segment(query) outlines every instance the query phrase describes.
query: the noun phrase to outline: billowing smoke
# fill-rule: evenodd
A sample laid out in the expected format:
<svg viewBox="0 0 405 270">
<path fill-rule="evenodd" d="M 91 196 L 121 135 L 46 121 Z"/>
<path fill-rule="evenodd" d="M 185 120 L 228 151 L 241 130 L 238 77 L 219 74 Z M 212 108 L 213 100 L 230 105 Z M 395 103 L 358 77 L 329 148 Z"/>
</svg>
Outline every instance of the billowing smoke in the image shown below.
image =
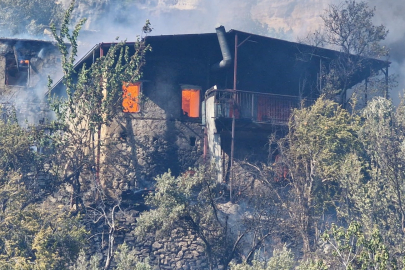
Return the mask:
<svg viewBox="0 0 405 270">
<path fill-rule="evenodd" d="M 133 39 L 139 32 L 146 18 L 152 22 L 155 35 L 166 34 L 179 34 L 213 32 L 215 27 L 221 24 L 228 29 L 235 29 L 265 35 L 269 35 L 294 41 L 298 36 L 302 36 L 309 31 L 317 28 L 321 22 L 319 16 L 328 5 L 327 1 L 321 0 L 254 0 L 250 1 L 234 0 L 144 0 L 133 1 L 129 6 L 113 0 L 94 1 L 82 0 L 76 10 L 76 16 L 90 18 L 84 29 L 95 33 L 90 37 L 81 40 L 97 42 L 114 40 L 118 36 L 122 39 Z"/>
<path fill-rule="evenodd" d="M 88 17 L 89 20 L 85 27 L 85 36 L 81 38 L 82 49 L 80 53 L 84 53 L 97 42 L 112 42 L 117 36 L 121 39 L 134 40 L 136 35 L 140 34 L 140 30 L 146 19 L 150 19 L 154 28 L 153 35 L 179 34 L 213 32 L 215 27 L 221 24 L 225 26 L 227 30 L 234 29 L 294 41 L 305 36 L 312 31 L 322 26 L 322 21 L 319 15 L 323 13 L 329 4 L 338 4 L 342 1 L 336 0 L 222 0 L 139 0 L 126 5 L 119 1 L 110 0 L 96 1 L 82 0 L 79 4 L 76 14 L 82 17 Z M 385 43 L 391 50 L 391 63 L 390 74 L 398 74 L 398 87 L 392 90 L 391 97 L 398 103 L 398 95 L 405 85 L 405 58 L 405 50 L 401 49 L 405 41 L 405 19 L 403 15 L 405 11 L 405 1 L 391 0 L 368 0 L 370 7 L 376 6 L 375 22 L 386 26 L 390 32 Z"/>
<path fill-rule="evenodd" d="M 85 17 L 89 18 L 80 35 L 79 58 L 97 43 L 102 42 L 114 42 L 118 36 L 120 40 L 132 41 L 141 33 L 141 29 L 146 19 L 150 20 L 154 29 L 152 35 L 182 34 L 214 32 L 215 27 L 222 24 L 227 30 L 234 29 L 294 41 L 317 29 L 323 24 L 319 16 L 331 4 L 338 4 L 341 0 L 202 0 L 133 0 L 129 1 L 113 0 L 76 0 L 77 6 L 74 12 L 74 20 Z M 390 31 L 385 44 L 391 48 L 391 63 L 390 74 L 397 73 L 399 85 L 391 94 L 392 99 L 397 99 L 399 90 L 403 89 L 405 85 L 405 58 L 405 50 L 401 49 L 405 41 L 405 19 L 403 15 L 405 11 L 405 1 L 391 0 L 368 0 L 369 6 L 376 6 L 377 10 L 375 18 L 377 24 L 384 24 Z M 60 0 L 66 8 L 71 0 Z"/>
<path fill-rule="evenodd" d="M 59 64 L 58 50 L 51 42 L 47 42 L 35 40 L 24 40 L 12 38 L 0 39 L 0 46 L 1 68 L 3 72 L 0 77 L 0 104 L 7 104 L 14 107 L 19 123 L 23 125 L 27 124 L 37 124 L 40 120 L 43 122 L 51 117 L 48 113 L 49 109 L 46 105 L 47 101 L 44 94 L 47 90 L 48 75 L 53 75 L 54 78 L 58 78 L 62 75 L 61 70 L 57 68 Z"/>
<path fill-rule="evenodd" d="M 376 22 L 385 25 L 390 32 L 386 40 L 387 45 L 390 50 L 390 54 L 391 56 L 389 60 L 392 62 L 390 72 L 398 75 L 398 87 L 391 92 L 391 97 L 397 105 L 399 100 L 398 96 L 403 94 L 405 87 L 405 52 L 404 48 L 405 42 L 405 1 L 389 0 L 371 0 L 370 5 L 376 6 L 377 10 L 376 15 Z"/>
</svg>

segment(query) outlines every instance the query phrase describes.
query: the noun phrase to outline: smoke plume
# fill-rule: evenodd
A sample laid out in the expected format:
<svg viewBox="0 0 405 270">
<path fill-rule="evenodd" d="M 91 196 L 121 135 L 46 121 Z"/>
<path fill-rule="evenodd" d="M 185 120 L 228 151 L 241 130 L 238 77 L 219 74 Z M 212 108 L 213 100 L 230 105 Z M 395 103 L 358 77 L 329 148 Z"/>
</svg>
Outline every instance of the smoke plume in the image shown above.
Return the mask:
<svg viewBox="0 0 405 270">
<path fill-rule="evenodd" d="M 227 30 L 233 29 L 294 41 L 321 27 L 322 23 L 320 16 L 330 4 L 338 4 L 342 1 L 334 0 L 223 0 L 143 0 L 124 2 L 111 0 L 95 1 L 81 0 L 76 11 L 77 16 L 90 18 L 84 29 L 85 36 L 81 38 L 81 54 L 98 42 L 112 42 L 117 36 L 121 39 L 134 40 L 146 19 L 150 20 L 154 28 L 153 35 L 164 35 L 214 32 L 214 28 L 219 25 L 224 25 Z M 398 93 L 405 87 L 405 79 L 403 75 L 405 71 L 405 50 L 401 49 L 405 41 L 405 19 L 403 15 L 405 11 L 405 2 L 394 0 L 369 0 L 369 7 L 376 7 L 375 23 L 385 25 L 390 32 L 385 43 L 391 50 L 391 63 L 390 74 L 398 74 L 398 87 L 392 90 L 391 95 L 395 103 L 398 103 Z"/>
<path fill-rule="evenodd" d="M 214 32 L 214 28 L 219 25 L 224 25 L 227 30 L 233 29 L 294 41 L 322 26 L 322 21 L 319 15 L 323 13 L 329 4 L 339 4 L 341 0 L 201 0 L 76 0 L 77 7 L 74 12 L 74 21 L 84 17 L 88 18 L 79 39 L 79 58 L 97 43 L 115 41 L 118 36 L 120 40 L 134 41 L 141 33 L 141 29 L 146 19 L 150 20 L 154 29 L 152 35 L 163 35 Z M 398 94 L 405 86 L 405 50 L 401 49 L 405 41 L 405 15 L 405 1 L 391 0 L 368 0 L 369 7 L 376 6 L 375 22 L 386 26 L 390 32 L 385 43 L 391 50 L 391 63 L 390 74 L 398 73 L 398 87 L 390 93 L 395 103 L 398 99 Z M 65 7 L 69 6 L 70 0 L 60 0 Z"/>
</svg>

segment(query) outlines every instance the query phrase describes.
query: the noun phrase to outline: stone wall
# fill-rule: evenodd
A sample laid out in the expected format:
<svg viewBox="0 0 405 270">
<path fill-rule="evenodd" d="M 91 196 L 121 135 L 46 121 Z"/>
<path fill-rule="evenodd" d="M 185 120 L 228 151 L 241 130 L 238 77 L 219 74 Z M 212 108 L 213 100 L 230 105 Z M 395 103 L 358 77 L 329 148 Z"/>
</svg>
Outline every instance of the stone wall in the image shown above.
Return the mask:
<svg viewBox="0 0 405 270">
<path fill-rule="evenodd" d="M 117 119 L 108 129 L 104 134 L 106 138 L 101 156 L 104 179 L 114 179 L 113 188 L 117 188 L 120 185 L 129 185 L 129 189 L 138 189 L 153 186 L 153 180 L 157 175 L 162 174 L 170 170 L 174 175 L 178 175 L 192 167 L 196 167 L 202 161 L 203 149 L 203 131 L 198 123 L 180 121 L 172 119 L 146 118 L 139 118 L 135 115 L 124 115 L 122 119 Z"/>
<path fill-rule="evenodd" d="M 116 244 L 115 248 L 124 242 L 128 245 L 130 249 L 134 249 L 138 258 L 142 261 L 148 258 L 150 263 L 154 269 L 173 269 L 194 270 L 209 269 L 208 262 L 204 251 L 204 247 L 201 240 L 190 232 L 185 232 L 179 229 L 174 229 L 170 237 L 166 237 L 158 241 L 151 235 L 143 240 L 137 239 L 133 232 L 136 224 L 136 217 L 140 213 L 135 210 L 129 210 L 124 212 L 117 212 L 116 217 L 117 227 L 121 228 L 115 239 Z M 102 225 L 95 226 L 93 233 L 96 236 L 92 238 L 93 242 L 93 249 L 90 253 L 105 257 L 107 246 L 107 236 L 102 233 L 109 229 Z M 114 260 L 111 265 L 114 266 Z"/>
<path fill-rule="evenodd" d="M 190 233 L 191 232 L 185 234 L 178 231 L 173 231 L 172 236 L 159 241 L 149 241 L 142 243 L 130 242 L 130 236 L 127 242 L 129 246 L 133 246 L 137 252 L 137 255 L 141 258 L 149 257 L 151 265 L 155 266 L 155 269 L 182 269 L 187 270 L 208 269 L 208 263 L 204 251 L 204 247 L 198 238 Z"/>
</svg>

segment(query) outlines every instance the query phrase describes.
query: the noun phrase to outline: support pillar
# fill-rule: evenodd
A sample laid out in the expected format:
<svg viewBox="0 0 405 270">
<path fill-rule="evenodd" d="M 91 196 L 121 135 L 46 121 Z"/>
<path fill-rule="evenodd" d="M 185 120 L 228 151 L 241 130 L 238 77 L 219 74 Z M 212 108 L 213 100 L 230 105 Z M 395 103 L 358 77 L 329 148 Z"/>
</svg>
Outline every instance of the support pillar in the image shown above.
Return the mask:
<svg viewBox="0 0 405 270">
<path fill-rule="evenodd" d="M 233 167 L 234 159 L 234 155 L 235 133 L 235 115 L 236 99 L 237 69 L 238 44 L 238 34 L 235 34 L 235 38 L 234 67 L 233 89 L 234 93 L 233 92 L 232 107 L 233 112 L 232 115 L 232 134 L 231 147 L 230 168 L 230 181 L 229 185 L 230 189 L 230 200 L 232 203 L 233 199 L 233 190 L 234 172 Z"/>
</svg>

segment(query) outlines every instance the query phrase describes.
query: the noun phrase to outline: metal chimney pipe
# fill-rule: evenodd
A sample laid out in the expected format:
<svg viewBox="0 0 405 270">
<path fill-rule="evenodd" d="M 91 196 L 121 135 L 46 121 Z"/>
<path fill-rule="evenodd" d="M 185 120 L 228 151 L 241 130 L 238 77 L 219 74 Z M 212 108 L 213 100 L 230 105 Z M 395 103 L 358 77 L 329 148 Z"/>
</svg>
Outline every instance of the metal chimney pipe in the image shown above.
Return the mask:
<svg viewBox="0 0 405 270">
<path fill-rule="evenodd" d="M 220 26 L 216 28 L 216 32 L 217 34 L 220 47 L 222 54 L 223 60 L 218 63 L 217 63 L 212 66 L 212 70 L 217 70 L 225 68 L 230 66 L 232 62 L 232 57 L 226 38 L 226 34 L 224 26 Z"/>
</svg>

